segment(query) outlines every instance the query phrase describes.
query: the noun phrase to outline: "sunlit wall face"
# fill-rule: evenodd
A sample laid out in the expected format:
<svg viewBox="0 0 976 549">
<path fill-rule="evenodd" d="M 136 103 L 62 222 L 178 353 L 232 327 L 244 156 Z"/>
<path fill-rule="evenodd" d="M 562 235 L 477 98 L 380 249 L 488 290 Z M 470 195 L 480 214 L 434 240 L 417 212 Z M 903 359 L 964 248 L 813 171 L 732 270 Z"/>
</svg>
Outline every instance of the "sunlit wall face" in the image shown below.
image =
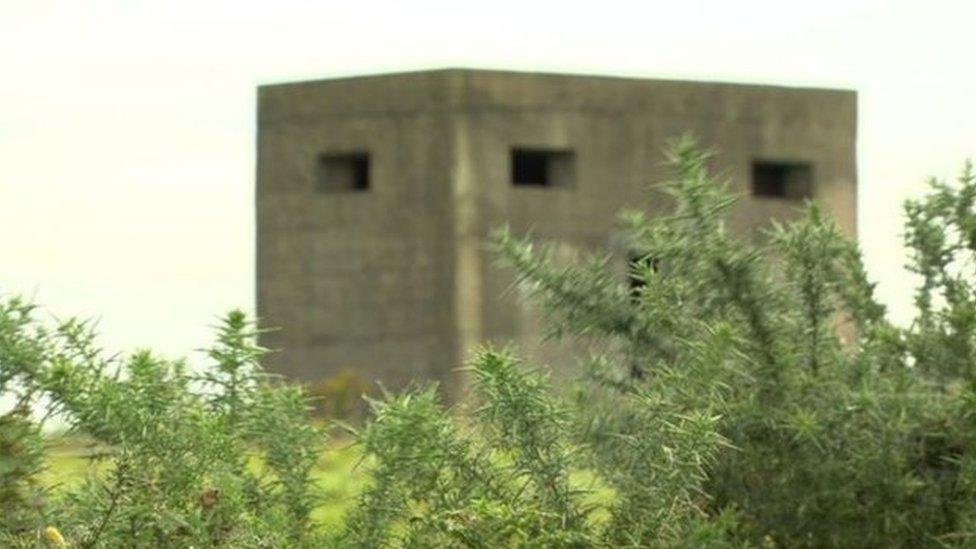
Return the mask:
<svg viewBox="0 0 976 549">
<path fill-rule="evenodd" d="M 953 176 L 966 156 L 976 156 L 976 74 L 971 69 L 971 33 L 976 7 L 968 3 L 819 2 L 802 5 L 780 2 L 604 3 L 579 9 L 565 2 L 493 2 L 476 5 L 448 2 L 311 3 L 175 2 L 161 3 L 12 1 L 0 6 L 0 292 L 32 293 L 54 313 L 99 316 L 107 348 L 152 347 L 180 355 L 205 343 L 213 317 L 234 305 L 253 306 L 254 91 L 258 83 L 373 72 L 449 66 L 483 67 L 854 88 L 859 92 L 859 231 L 873 275 L 899 318 L 906 317 L 910 280 L 901 273 L 900 202 L 922 191 L 926 175 Z"/>
</svg>

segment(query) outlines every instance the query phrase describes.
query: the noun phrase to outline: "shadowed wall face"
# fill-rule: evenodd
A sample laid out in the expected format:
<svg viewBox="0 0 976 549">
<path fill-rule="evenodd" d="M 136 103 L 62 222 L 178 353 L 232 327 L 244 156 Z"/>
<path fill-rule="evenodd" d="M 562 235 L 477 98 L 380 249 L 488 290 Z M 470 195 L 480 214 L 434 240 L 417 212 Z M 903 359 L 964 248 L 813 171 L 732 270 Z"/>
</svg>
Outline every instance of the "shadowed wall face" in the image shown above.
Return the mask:
<svg viewBox="0 0 976 549">
<path fill-rule="evenodd" d="M 855 98 L 854 92 L 485 71 L 450 70 L 269 86 L 259 90 L 258 175 L 258 311 L 265 324 L 281 328 L 262 339 L 265 345 L 282 350 L 271 357 L 271 367 L 286 375 L 307 380 L 323 378 L 346 367 L 361 373 L 363 378 L 397 388 L 411 379 L 439 379 L 451 395 L 461 386 L 453 372 L 473 346 L 486 341 L 517 342 L 528 357 L 562 370 L 574 365 L 566 345 L 540 344 L 538 315 L 511 291 L 512 274 L 497 271 L 482 244 L 493 227 L 509 222 L 517 232 L 531 230 L 538 238 L 558 240 L 565 255 L 608 247 L 618 252 L 623 281 L 629 250 L 619 249 L 614 220 L 623 207 L 665 212 L 669 199 L 647 187 L 671 176 L 661 166 L 667 140 L 691 131 L 705 146 L 719 153 L 713 166 L 727 174 L 734 190 L 743 196 L 730 217 L 731 229 L 751 234 L 774 218 L 789 219 L 805 197 L 820 201 L 849 235 L 855 233 Z"/>
</svg>

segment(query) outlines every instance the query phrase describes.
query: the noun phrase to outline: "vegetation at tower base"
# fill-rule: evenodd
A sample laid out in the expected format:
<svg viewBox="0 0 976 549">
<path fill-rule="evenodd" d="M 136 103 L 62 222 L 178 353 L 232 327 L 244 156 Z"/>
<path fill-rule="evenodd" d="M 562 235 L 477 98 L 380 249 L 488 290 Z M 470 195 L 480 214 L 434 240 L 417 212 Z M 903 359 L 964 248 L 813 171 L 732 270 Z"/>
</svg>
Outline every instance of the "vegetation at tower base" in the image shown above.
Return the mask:
<svg viewBox="0 0 976 549">
<path fill-rule="evenodd" d="M 0 391 L 16 403 L 0 416 L 0 546 L 20 547 L 972 547 L 976 539 L 976 178 L 969 166 L 955 184 L 933 182 L 930 195 L 906 205 L 910 268 L 918 276 L 917 317 L 907 328 L 891 325 L 868 280 L 857 247 L 811 204 L 795 222 L 772 226 L 762 245 L 727 233 L 723 219 L 734 200 L 706 169 L 707 157 L 687 138 L 669 150 L 676 177 L 664 187 L 675 199 L 673 215 L 651 218 L 635 212 L 621 216 L 633 251 L 632 281 L 620 280 L 609 253 L 566 264 L 547 248 L 500 229 L 491 240 L 502 261 L 516 273 L 518 288 L 536 300 L 549 319 L 552 337 L 578 338 L 589 350 L 575 382 L 556 388 L 541 371 L 521 364 L 512 348 L 484 348 L 467 365 L 472 394 L 455 410 L 444 408 L 434 386 L 419 386 L 369 402 L 370 418 L 361 428 L 349 427 L 363 456 L 359 470 L 367 482 L 337 529 L 317 528 L 311 513 L 321 503 L 312 474 L 316 459 L 327 450 L 325 432 L 309 421 L 310 403 L 301 390 L 263 374 L 253 323 L 234 311 L 219 326 L 208 369 L 201 372 L 144 351 L 122 359 L 98 350 L 89 324 L 41 322 L 33 306 L 16 298 L 0 299 Z M 101 465 L 82 483 L 53 493 L 39 481 L 45 443 L 30 409 L 46 405 L 94 443 Z"/>
</svg>

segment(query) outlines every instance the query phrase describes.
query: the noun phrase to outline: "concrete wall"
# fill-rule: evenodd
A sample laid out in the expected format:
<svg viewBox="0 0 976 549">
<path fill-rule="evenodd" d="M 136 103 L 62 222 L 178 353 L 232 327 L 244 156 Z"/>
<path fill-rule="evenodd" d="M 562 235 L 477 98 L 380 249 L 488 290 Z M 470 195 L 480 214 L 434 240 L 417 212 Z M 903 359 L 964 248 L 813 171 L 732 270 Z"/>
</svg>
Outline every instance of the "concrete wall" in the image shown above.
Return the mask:
<svg viewBox="0 0 976 549">
<path fill-rule="evenodd" d="M 442 75 L 421 74 L 267 87 L 259 89 L 257 220 L 257 265 L 258 313 L 265 325 L 281 329 L 262 338 L 262 344 L 280 350 L 269 358 L 272 368 L 288 376 L 306 380 L 320 379 L 339 369 L 352 368 L 368 379 L 381 379 L 394 388 L 413 378 L 437 378 L 444 367 L 457 363 L 452 304 L 454 251 L 450 169 L 452 161 L 449 107 Z M 315 158 L 319 153 L 366 150 L 371 154 L 371 187 L 367 192 L 327 194 L 316 193 L 314 178 Z"/>
<path fill-rule="evenodd" d="M 488 340 L 518 343 L 528 356 L 564 369 L 571 361 L 568 347 L 539 343 L 540 320 L 532 307 L 516 300 L 510 274 L 499 271 L 481 244 L 491 228 L 507 222 L 518 232 L 530 230 L 539 238 L 558 239 L 568 252 L 617 246 L 615 214 L 624 207 L 666 212 L 668 199 L 646 187 L 671 176 L 662 165 L 666 141 L 689 131 L 718 153 L 713 166 L 729 175 L 733 189 L 744 194 L 729 220 L 732 228 L 750 234 L 773 218 L 788 219 L 799 201 L 750 196 L 752 162 L 757 159 L 807 162 L 813 166 L 813 194 L 852 236 L 856 228 L 855 93 L 842 91 L 486 71 L 448 70 L 261 87 L 259 94 L 258 181 L 258 312 L 266 324 L 282 328 L 261 342 L 282 350 L 271 359 L 272 368 L 300 379 L 318 379 L 346 366 L 395 388 L 414 377 L 443 380 L 454 393 L 461 380 L 451 372 L 473 346 Z M 514 146 L 572 149 L 575 154 L 575 185 L 568 187 L 517 187 L 512 185 L 508 154 Z M 373 186 L 364 193 L 324 194 L 315 191 L 313 161 L 320 152 L 370 150 Z"/>
</svg>

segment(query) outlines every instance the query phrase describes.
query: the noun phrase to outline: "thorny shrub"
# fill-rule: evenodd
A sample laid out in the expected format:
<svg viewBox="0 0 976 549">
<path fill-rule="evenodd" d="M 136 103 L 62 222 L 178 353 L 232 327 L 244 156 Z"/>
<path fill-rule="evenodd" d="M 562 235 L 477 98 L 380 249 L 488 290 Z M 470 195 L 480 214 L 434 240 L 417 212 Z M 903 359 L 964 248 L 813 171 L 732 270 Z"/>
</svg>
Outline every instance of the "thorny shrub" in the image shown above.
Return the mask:
<svg viewBox="0 0 976 549">
<path fill-rule="evenodd" d="M 854 244 L 812 203 L 791 223 L 771 226 L 763 243 L 727 232 L 725 216 L 736 200 L 707 169 L 709 158 L 687 137 L 668 150 L 676 178 L 662 187 L 674 200 L 672 214 L 653 217 L 631 211 L 621 216 L 633 257 L 628 280 L 620 280 L 609 252 L 575 263 L 558 262 L 552 248 L 499 229 L 490 240 L 502 261 L 547 315 L 552 337 L 573 338 L 587 350 L 572 384 L 556 387 L 539 370 L 522 365 L 511 348 L 481 349 L 467 365 L 472 391 L 457 410 L 444 407 L 434 386 L 419 386 L 369 402 L 372 418 L 361 428 L 348 427 L 361 449 L 367 484 L 337 532 L 318 532 L 308 517 L 316 501 L 311 472 L 325 435 L 307 420 L 308 402 L 299 389 L 269 380 L 259 367 L 254 326 L 239 313 L 228 315 L 209 354 L 215 367 L 195 376 L 181 363 L 142 352 L 120 361 L 97 350 L 88 325 L 70 320 L 49 331 L 33 318 L 33 307 L 15 298 L 0 301 L 0 391 L 16 396 L 17 406 L 0 418 L 0 541 L 12 546 L 149 547 L 227 546 L 232 547 L 972 547 L 976 538 L 976 180 L 969 165 L 955 184 L 933 181 L 931 194 L 906 205 L 910 268 L 920 282 L 914 298 L 918 316 L 905 328 L 889 322 Z M 43 401 L 102 448 L 103 472 L 63 496 L 51 497 L 36 480 L 44 455 L 40 429 L 29 411 Z"/>
</svg>

